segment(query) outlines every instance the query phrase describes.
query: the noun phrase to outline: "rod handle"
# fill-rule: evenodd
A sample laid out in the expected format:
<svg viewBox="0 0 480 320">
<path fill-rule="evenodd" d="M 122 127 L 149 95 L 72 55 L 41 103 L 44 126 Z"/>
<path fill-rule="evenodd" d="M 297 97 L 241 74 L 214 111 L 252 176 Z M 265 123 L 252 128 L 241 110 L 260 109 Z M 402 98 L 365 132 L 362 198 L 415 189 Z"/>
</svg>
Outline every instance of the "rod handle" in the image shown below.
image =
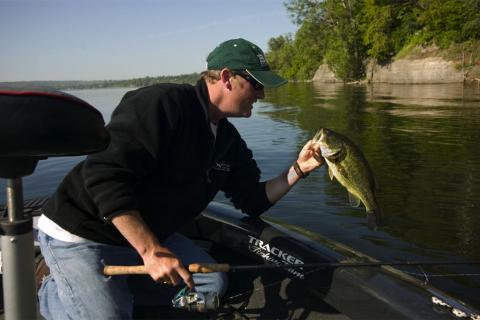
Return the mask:
<svg viewBox="0 0 480 320">
<path fill-rule="evenodd" d="M 146 270 L 144 265 L 130 266 L 119 266 L 105 265 L 103 271 L 104 275 L 109 276 L 122 275 L 135 274 L 139 275 L 143 274 L 147 274 Z"/>
<path fill-rule="evenodd" d="M 132 275 L 136 274 L 139 275 L 143 274 L 147 274 L 146 270 L 144 265 L 130 266 L 119 266 L 105 265 L 103 271 L 104 275 L 108 276 L 123 275 Z M 227 272 L 231 269 L 229 264 L 210 264 L 194 263 L 189 265 L 188 266 L 188 270 L 192 273 L 202 273 L 223 272 Z"/>
</svg>

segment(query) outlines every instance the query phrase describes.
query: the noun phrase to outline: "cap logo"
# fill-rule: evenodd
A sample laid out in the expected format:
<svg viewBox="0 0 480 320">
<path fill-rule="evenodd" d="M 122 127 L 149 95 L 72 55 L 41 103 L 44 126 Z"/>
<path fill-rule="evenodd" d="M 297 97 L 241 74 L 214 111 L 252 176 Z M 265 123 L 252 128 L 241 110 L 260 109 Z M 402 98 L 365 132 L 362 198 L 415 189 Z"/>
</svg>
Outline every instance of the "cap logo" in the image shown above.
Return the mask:
<svg viewBox="0 0 480 320">
<path fill-rule="evenodd" d="M 261 54 L 257 54 L 257 56 L 261 65 L 263 66 L 266 65 L 266 61 L 265 57 Z"/>
</svg>

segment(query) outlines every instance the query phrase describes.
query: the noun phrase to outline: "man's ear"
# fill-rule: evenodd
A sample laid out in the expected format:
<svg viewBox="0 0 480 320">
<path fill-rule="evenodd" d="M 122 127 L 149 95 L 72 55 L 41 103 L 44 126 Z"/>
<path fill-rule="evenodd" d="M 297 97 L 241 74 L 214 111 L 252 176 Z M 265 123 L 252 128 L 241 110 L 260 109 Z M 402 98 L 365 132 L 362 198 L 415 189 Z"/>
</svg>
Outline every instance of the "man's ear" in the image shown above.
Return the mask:
<svg viewBox="0 0 480 320">
<path fill-rule="evenodd" d="M 227 68 L 223 68 L 220 72 L 220 80 L 224 86 L 226 86 L 227 89 L 231 90 L 232 88 L 231 80 L 233 76 L 232 72 Z"/>
</svg>

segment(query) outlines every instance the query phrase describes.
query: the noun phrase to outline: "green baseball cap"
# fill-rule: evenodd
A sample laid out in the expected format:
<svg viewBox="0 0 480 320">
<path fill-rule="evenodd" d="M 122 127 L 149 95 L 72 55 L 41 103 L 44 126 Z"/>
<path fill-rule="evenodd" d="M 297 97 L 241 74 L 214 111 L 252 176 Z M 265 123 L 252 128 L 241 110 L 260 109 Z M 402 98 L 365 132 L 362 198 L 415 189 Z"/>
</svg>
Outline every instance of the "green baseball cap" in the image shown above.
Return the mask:
<svg viewBox="0 0 480 320">
<path fill-rule="evenodd" d="M 244 70 L 265 87 L 277 87 L 286 83 L 288 81 L 273 72 L 272 72 L 267 62 L 263 51 L 256 45 L 242 38 L 228 40 L 218 45 L 207 57 L 207 70 L 220 70 L 224 68 L 228 68 L 234 70 Z"/>
</svg>

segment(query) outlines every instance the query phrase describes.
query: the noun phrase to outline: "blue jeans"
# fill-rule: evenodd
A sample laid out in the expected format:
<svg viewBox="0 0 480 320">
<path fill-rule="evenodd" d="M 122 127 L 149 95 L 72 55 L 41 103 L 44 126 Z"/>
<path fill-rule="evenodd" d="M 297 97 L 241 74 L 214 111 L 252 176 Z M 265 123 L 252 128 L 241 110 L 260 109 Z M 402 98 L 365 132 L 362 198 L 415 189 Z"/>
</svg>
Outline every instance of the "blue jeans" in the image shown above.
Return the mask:
<svg viewBox="0 0 480 320">
<path fill-rule="evenodd" d="M 169 304 L 175 293 L 184 286 L 174 287 L 154 282 L 148 275 L 142 276 L 118 276 L 106 277 L 102 274 L 104 265 L 137 265 L 142 263 L 136 251 L 129 247 L 116 246 L 87 241 L 80 243 L 74 243 L 64 242 L 53 238 L 40 231 L 38 235 L 41 251 L 50 270 L 50 274 L 44 279 L 38 292 L 40 311 L 41 315 L 47 319 L 131 319 L 134 305 L 156 305 Z M 191 240 L 179 234 L 174 234 L 162 244 L 176 254 L 185 265 L 195 262 L 216 263 L 211 257 Z M 212 273 L 208 274 L 194 274 L 193 278 L 197 292 L 214 292 L 222 296 L 226 290 L 227 282 L 225 274 L 221 273 Z"/>
</svg>

